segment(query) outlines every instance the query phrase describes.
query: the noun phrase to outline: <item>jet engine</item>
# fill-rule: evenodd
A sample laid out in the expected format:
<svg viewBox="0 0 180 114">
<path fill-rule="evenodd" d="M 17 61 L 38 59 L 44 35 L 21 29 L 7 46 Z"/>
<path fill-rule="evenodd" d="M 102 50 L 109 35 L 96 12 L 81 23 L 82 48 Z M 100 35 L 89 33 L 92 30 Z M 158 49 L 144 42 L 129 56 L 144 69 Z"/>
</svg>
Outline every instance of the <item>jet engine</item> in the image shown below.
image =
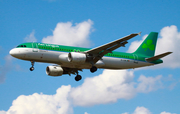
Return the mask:
<svg viewBox="0 0 180 114">
<path fill-rule="evenodd" d="M 62 67 L 58 66 L 47 66 L 46 70 L 46 74 L 50 76 L 61 76 L 62 75 L 64 71 Z"/>
<path fill-rule="evenodd" d="M 85 63 L 88 58 L 86 55 L 87 54 L 82 53 L 72 52 L 68 54 L 68 60 L 69 62 L 80 63 Z"/>
</svg>

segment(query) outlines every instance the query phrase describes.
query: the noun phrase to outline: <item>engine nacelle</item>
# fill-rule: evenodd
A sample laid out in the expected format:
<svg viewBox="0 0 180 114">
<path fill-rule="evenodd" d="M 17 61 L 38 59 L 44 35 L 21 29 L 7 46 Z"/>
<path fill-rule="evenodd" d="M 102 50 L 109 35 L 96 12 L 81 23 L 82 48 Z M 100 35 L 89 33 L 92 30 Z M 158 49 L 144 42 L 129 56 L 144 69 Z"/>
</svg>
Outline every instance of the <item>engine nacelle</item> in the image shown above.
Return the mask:
<svg viewBox="0 0 180 114">
<path fill-rule="evenodd" d="M 82 53 L 74 52 L 72 52 L 68 54 L 68 60 L 69 62 L 80 63 L 85 63 L 87 59 L 87 58 L 86 54 Z"/>
<path fill-rule="evenodd" d="M 50 76 L 61 76 L 63 73 L 64 72 L 62 67 L 58 66 L 47 66 L 46 70 L 46 74 Z"/>
<path fill-rule="evenodd" d="M 65 54 L 60 54 L 59 57 L 60 62 L 70 63 L 69 62 L 68 57 L 68 53 L 63 53 Z"/>
</svg>

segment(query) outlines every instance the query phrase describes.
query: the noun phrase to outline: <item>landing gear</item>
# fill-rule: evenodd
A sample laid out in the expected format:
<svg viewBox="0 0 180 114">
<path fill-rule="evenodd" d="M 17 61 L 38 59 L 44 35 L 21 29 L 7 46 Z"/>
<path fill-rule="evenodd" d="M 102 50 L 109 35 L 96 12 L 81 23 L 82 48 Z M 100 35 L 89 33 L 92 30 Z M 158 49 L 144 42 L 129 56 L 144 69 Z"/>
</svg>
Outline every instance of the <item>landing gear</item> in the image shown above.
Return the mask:
<svg viewBox="0 0 180 114">
<path fill-rule="evenodd" d="M 76 81 L 78 81 L 82 79 L 82 78 L 81 74 L 80 76 L 78 71 L 77 69 L 76 74 L 77 74 L 75 78 Z"/>
<path fill-rule="evenodd" d="M 81 75 L 77 75 L 75 78 L 76 81 L 78 81 L 82 79 L 82 76 Z"/>
<path fill-rule="evenodd" d="M 34 69 L 34 67 L 32 67 L 31 66 L 30 71 L 33 71 Z"/>
<path fill-rule="evenodd" d="M 31 62 L 32 67 L 30 67 L 30 71 L 33 71 L 34 69 L 34 63 L 36 62 L 32 61 Z"/>
<path fill-rule="evenodd" d="M 93 73 L 97 71 L 97 67 L 96 66 L 92 66 L 91 70 L 90 68 L 91 73 Z"/>
<path fill-rule="evenodd" d="M 78 71 L 76 71 L 77 76 L 75 78 L 76 81 L 78 81 L 82 79 L 82 76 L 78 74 Z M 95 66 L 91 66 L 93 67 L 89 70 L 93 73 L 97 71 L 97 67 Z"/>
</svg>

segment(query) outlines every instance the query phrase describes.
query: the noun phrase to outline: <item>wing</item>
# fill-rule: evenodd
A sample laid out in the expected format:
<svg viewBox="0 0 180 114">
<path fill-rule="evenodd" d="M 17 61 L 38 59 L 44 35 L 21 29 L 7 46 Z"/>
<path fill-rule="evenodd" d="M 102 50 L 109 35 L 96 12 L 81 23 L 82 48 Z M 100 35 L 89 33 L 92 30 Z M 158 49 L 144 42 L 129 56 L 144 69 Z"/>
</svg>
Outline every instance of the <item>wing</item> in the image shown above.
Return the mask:
<svg viewBox="0 0 180 114">
<path fill-rule="evenodd" d="M 88 53 L 88 54 L 93 56 L 93 64 L 94 64 L 99 60 L 106 54 L 108 53 L 112 53 L 112 51 L 122 46 L 125 47 L 125 44 L 129 43 L 126 41 L 136 36 L 141 34 L 141 31 L 140 33 L 136 33 L 132 34 L 129 35 L 114 41 L 98 47 L 94 48 L 85 52 L 87 53 Z"/>
</svg>

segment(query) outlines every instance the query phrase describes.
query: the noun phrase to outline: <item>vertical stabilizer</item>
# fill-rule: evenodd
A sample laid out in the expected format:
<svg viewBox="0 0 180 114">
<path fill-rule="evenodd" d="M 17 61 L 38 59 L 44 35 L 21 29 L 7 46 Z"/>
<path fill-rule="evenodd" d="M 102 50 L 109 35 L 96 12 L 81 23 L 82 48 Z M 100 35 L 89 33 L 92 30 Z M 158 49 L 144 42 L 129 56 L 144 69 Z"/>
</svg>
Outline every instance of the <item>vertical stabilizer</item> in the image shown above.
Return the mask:
<svg viewBox="0 0 180 114">
<path fill-rule="evenodd" d="M 158 34 L 157 32 L 151 32 L 143 42 L 134 53 L 135 54 L 140 54 L 146 56 L 150 56 L 150 57 L 154 56 L 156 47 L 156 45 Z"/>
</svg>

